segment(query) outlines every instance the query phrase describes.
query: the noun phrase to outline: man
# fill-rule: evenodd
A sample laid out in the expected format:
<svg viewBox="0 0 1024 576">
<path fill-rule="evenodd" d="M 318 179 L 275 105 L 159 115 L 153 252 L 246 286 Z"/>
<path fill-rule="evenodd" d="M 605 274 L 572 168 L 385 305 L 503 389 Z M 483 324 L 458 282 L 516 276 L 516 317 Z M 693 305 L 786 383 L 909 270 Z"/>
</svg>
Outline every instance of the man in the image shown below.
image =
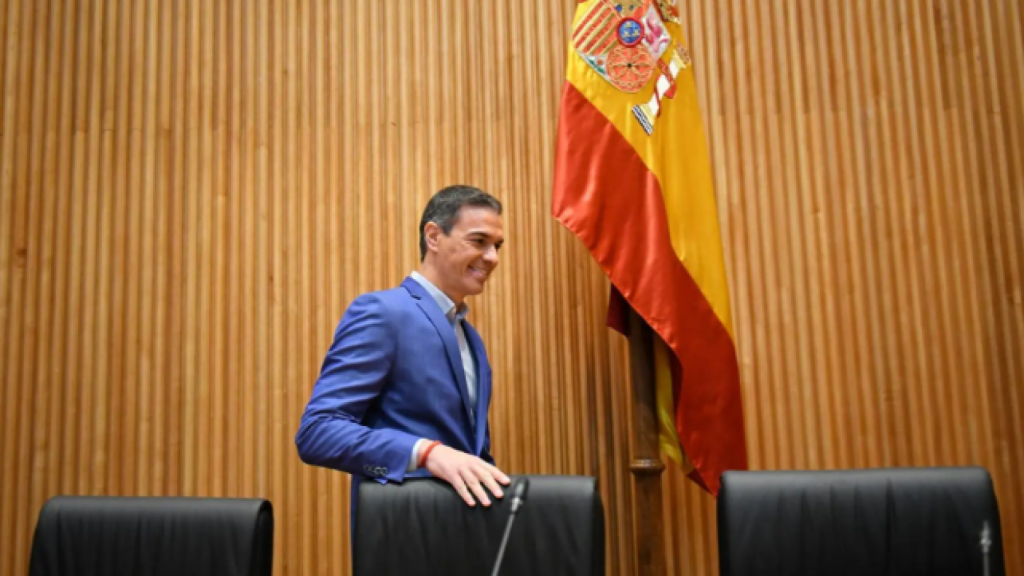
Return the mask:
<svg viewBox="0 0 1024 576">
<path fill-rule="evenodd" d="M 500 202 L 489 194 L 469 186 L 451 186 L 435 194 L 427 204 L 419 225 L 421 266 L 397 288 L 361 295 L 352 302 L 341 320 L 302 418 L 295 442 L 303 462 L 353 474 L 353 505 L 360 481 L 370 477 L 382 483 L 432 475 L 449 483 L 469 506 L 491 504 L 489 495 L 501 498 L 510 479 L 495 466 L 490 451 L 488 412 L 491 394 L 491 371 L 481 337 L 465 319 L 467 311 L 466 297 L 479 294 L 498 263 L 498 253 L 504 241 Z"/>
</svg>

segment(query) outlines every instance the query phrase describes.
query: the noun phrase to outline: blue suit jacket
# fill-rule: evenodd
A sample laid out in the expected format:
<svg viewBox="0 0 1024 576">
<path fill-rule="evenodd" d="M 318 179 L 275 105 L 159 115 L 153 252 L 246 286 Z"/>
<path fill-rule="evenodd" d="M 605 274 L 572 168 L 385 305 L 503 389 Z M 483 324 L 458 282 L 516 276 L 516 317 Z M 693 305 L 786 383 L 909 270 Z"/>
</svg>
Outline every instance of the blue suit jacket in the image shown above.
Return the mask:
<svg viewBox="0 0 1024 576">
<path fill-rule="evenodd" d="M 421 438 L 438 440 L 450 447 L 477 456 L 493 464 L 487 415 L 491 393 L 491 371 L 481 338 L 467 321 L 462 325 L 477 365 L 476 425 L 472 424 L 465 374 L 454 329 L 430 294 L 416 281 L 407 277 L 399 288 L 365 294 L 353 301 L 341 320 L 304 413 L 295 440 L 301 459 L 307 463 L 353 474 L 353 496 L 357 495 L 358 483 L 369 476 L 383 483 L 403 481 L 415 442 Z M 425 467 L 408 474 L 412 477 L 430 476 Z"/>
</svg>

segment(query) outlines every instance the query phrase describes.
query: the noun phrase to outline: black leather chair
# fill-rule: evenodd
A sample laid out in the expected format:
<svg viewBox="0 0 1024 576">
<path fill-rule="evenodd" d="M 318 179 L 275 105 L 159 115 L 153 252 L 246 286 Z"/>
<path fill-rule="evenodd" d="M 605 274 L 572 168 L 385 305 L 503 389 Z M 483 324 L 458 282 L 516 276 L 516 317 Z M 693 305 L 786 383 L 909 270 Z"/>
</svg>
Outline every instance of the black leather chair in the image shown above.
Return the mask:
<svg viewBox="0 0 1024 576">
<path fill-rule="evenodd" d="M 161 576 L 165 575 L 270 576 L 272 568 L 274 523 L 271 502 L 260 499 L 82 497 L 59 496 L 51 499 L 41 509 L 34 534 L 29 576 L 109 576 L 118 575 Z"/>
<path fill-rule="evenodd" d="M 982 468 L 910 468 L 793 472 L 788 471 L 730 472 L 723 474 L 717 509 L 720 563 L 722 576 L 828 575 L 847 576 L 907 576 L 912 575 L 1003 576 L 1005 572 L 999 512 L 990 475 Z"/>
<path fill-rule="evenodd" d="M 513 477 L 503 500 L 493 501 L 490 508 L 467 506 L 448 484 L 432 479 L 408 480 L 402 484 L 380 484 L 370 481 L 360 483 L 353 541 L 354 576 L 490 575 L 510 513 L 512 488 L 520 477 Z M 526 501 L 516 514 L 502 564 L 501 575 L 590 576 L 605 574 L 605 532 L 603 507 L 595 478 L 574 476 L 531 476 Z"/>
</svg>

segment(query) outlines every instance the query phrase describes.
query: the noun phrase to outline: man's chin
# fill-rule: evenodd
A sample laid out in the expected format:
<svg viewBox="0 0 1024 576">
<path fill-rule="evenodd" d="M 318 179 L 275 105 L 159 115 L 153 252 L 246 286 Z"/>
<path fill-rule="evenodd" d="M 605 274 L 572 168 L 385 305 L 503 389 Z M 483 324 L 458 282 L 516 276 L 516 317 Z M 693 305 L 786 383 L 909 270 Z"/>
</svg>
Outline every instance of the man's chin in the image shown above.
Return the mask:
<svg viewBox="0 0 1024 576">
<path fill-rule="evenodd" d="M 478 295 L 483 292 L 486 281 L 471 280 L 465 284 L 466 296 L 473 296 Z"/>
</svg>

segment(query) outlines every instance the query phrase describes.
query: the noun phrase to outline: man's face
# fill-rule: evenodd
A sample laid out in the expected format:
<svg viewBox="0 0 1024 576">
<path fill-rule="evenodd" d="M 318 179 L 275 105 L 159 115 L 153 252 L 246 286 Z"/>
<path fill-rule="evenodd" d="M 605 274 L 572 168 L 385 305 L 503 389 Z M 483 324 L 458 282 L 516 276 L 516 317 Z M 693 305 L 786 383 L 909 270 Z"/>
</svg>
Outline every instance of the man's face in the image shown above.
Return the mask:
<svg viewBox="0 0 1024 576">
<path fill-rule="evenodd" d="M 460 211 L 451 231 L 447 236 L 435 223 L 428 223 L 425 230 L 429 249 L 434 252 L 434 263 L 439 275 L 440 288 L 458 304 L 467 296 L 480 294 L 487 280 L 499 263 L 499 251 L 504 241 L 501 217 L 494 211 L 487 207 L 464 206 Z"/>
</svg>

